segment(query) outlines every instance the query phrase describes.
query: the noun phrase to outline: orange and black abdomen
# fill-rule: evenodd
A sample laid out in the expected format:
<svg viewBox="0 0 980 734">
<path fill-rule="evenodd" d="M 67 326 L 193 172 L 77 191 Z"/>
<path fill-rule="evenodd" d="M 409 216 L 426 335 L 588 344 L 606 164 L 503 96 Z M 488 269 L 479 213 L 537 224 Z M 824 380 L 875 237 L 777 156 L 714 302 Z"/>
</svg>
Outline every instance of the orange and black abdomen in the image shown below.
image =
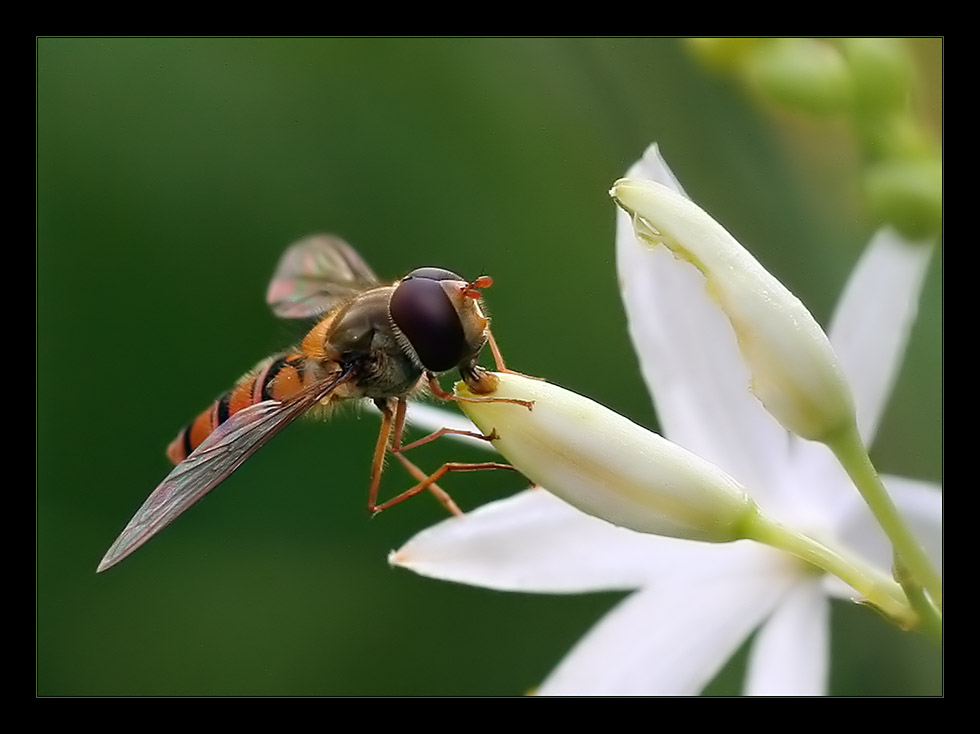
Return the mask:
<svg viewBox="0 0 980 734">
<path fill-rule="evenodd" d="M 218 427 L 242 409 L 265 400 L 284 400 L 300 392 L 311 377 L 307 357 L 299 352 L 275 355 L 264 360 L 253 370 L 240 379 L 232 389 L 225 393 L 178 433 L 167 449 L 167 455 L 174 464 L 180 463 Z"/>
</svg>

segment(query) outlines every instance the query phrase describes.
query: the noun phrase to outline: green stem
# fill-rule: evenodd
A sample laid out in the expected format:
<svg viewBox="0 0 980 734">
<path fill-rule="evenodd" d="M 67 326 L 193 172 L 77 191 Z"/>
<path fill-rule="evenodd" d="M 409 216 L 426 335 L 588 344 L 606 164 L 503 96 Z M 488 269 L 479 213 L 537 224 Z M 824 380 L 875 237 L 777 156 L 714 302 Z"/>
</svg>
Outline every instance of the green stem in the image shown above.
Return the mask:
<svg viewBox="0 0 980 734">
<path fill-rule="evenodd" d="M 925 593 L 921 585 L 914 579 L 900 560 L 896 559 L 895 566 L 895 574 L 896 578 L 904 590 L 912 608 L 917 613 L 919 620 L 918 628 L 925 634 L 935 640 L 938 644 L 942 645 L 942 613 L 933 603 L 928 594 Z"/>
<path fill-rule="evenodd" d="M 795 532 L 776 522 L 758 510 L 745 521 L 744 531 L 746 537 L 787 552 L 821 569 L 839 577 L 865 597 L 867 601 L 906 629 L 916 626 L 918 620 L 899 584 L 877 569 L 860 559 L 831 548 L 808 536 Z"/>
<path fill-rule="evenodd" d="M 835 455 L 856 486 L 890 541 L 898 559 L 929 594 L 938 609 L 942 609 L 942 581 L 922 547 L 905 523 L 891 499 L 871 461 L 855 425 L 828 438 L 825 442 Z"/>
</svg>

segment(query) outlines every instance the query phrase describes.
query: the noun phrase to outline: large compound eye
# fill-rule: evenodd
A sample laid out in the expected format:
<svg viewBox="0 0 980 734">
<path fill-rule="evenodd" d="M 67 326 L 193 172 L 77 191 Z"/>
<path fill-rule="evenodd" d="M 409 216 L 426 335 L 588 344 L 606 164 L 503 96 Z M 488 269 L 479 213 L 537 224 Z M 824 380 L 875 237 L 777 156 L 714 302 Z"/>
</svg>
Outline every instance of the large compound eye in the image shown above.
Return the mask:
<svg viewBox="0 0 980 734">
<path fill-rule="evenodd" d="M 458 275 L 450 271 L 444 269 L 432 267 L 425 267 L 414 270 L 406 276 L 404 280 L 418 278 L 436 281 L 451 280 L 462 281 L 463 279 Z"/>
<path fill-rule="evenodd" d="M 411 344 L 425 368 L 434 372 L 446 371 L 456 366 L 462 361 L 466 343 L 462 324 L 459 315 L 439 280 L 462 280 L 448 271 L 435 268 L 423 268 L 412 272 L 396 288 L 390 299 L 389 310 L 392 319 Z"/>
</svg>

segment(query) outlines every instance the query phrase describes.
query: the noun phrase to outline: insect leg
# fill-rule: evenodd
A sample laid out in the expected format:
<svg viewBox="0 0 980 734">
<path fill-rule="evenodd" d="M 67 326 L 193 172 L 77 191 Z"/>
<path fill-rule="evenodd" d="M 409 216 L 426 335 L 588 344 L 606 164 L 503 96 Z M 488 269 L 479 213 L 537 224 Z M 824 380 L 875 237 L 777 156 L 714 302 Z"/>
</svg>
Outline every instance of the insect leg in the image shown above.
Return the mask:
<svg viewBox="0 0 980 734">
<path fill-rule="evenodd" d="M 376 404 L 382 414 L 382 420 L 372 462 L 368 502 L 368 509 L 373 513 L 376 509 L 376 503 L 384 462 L 384 458 L 388 448 L 392 427 L 393 413 L 388 402 L 379 400 Z"/>
<path fill-rule="evenodd" d="M 453 515 L 462 516 L 464 513 L 452 499 L 449 494 L 438 485 L 433 482 L 427 487 L 441 504 Z M 422 482 L 428 478 L 424 471 L 410 461 L 400 453 L 394 454 L 410 474 L 417 480 Z M 398 504 L 394 500 L 383 503 L 381 506 L 376 506 L 372 508 L 372 512 L 377 513 L 393 504 Z M 399 502 L 407 498 L 400 495 L 401 499 L 394 498 Z"/>
<path fill-rule="evenodd" d="M 446 428 L 442 428 L 424 437 L 405 445 L 400 446 L 397 451 L 407 451 L 413 449 L 447 435 L 455 435 L 466 436 L 481 440 L 491 442 L 500 438 L 494 429 L 489 435 L 477 432 L 458 429 Z"/>
<path fill-rule="evenodd" d="M 410 474 L 418 481 L 423 481 L 428 477 L 420 468 L 401 455 L 401 441 L 404 430 L 406 411 L 406 401 L 402 398 L 397 398 L 393 412 L 390 402 L 386 401 L 376 403 L 382 413 L 382 425 L 375 451 L 368 505 L 370 511 L 374 513 L 378 512 L 377 497 L 385 453 L 390 450 L 399 460 Z M 428 488 L 438 500 L 451 514 L 462 515 L 463 513 L 447 493 L 434 482 L 429 484 Z M 393 429 L 394 439 L 390 448 L 388 443 Z"/>
<path fill-rule="evenodd" d="M 471 463 L 448 462 L 444 464 L 435 472 L 421 480 L 419 484 L 374 508 L 375 513 L 380 512 L 413 496 L 426 489 L 430 488 L 437 481 L 446 474 L 455 471 L 474 471 L 498 469 L 517 471 L 512 465 L 495 462 Z M 396 454 L 406 465 L 411 464 L 400 454 Z"/>
<path fill-rule="evenodd" d="M 447 435 L 461 435 L 491 442 L 499 437 L 494 429 L 489 435 L 477 432 L 459 429 L 441 428 L 426 436 L 406 445 L 402 445 L 403 431 L 405 422 L 404 417 L 399 424 L 397 411 L 396 413 L 394 437 L 391 451 L 395 454 L 413 449 Z M 405 412 L 405 401 L 400 399 L 398 411 Z"/>
<path fill-rule="evenodd" d="M 498 345 L 490 329 L 487 329 L 487 342 L 489 346 L 495 362 L 496 370 L 500 372 L 509 372 L 506 366 Z"/>
<path fill-rule="evenodd" d="M 428 377 L 428 384 L 430 389 L 435 396 L 443 400 L 459 402 L 497 402 L 517 404 L 525 407 L 529 410 L 533 409 L 533 401 L 528 401 L 509 398 L 498 398 L 489 396 L 483 397 L 466 397 L 454 395 L 443 390 L 435 375 L 430 373 Z M 497 377 L 481 369 L 479 373 L 480 385 L 468 379 L 466 384 L 475 391 L 484 392 L 490 392 L 496 388 Z"/>
</svg>

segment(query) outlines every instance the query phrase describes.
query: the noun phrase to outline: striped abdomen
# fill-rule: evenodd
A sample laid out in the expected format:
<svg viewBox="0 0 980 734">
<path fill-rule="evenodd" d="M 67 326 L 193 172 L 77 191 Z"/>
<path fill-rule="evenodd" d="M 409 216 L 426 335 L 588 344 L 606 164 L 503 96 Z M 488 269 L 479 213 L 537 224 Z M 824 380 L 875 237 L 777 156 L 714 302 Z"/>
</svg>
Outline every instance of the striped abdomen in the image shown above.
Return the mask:
<svg viewBox="0 0 980 734">
<path fill-rule="evenodd" d="M 296 394 L 318 377 L 317 365 L 300 352 L 289 352 L 271 356 L 259 363 L 255 368 L 240 379 L 233 388 L 224 394 L 179 432 L 167 449 L 167 455 L 174 464 L 180 463 L 218 427 L 239 411 L 251 405 L 267 400 L 284 400 Z"/>
</svg>

